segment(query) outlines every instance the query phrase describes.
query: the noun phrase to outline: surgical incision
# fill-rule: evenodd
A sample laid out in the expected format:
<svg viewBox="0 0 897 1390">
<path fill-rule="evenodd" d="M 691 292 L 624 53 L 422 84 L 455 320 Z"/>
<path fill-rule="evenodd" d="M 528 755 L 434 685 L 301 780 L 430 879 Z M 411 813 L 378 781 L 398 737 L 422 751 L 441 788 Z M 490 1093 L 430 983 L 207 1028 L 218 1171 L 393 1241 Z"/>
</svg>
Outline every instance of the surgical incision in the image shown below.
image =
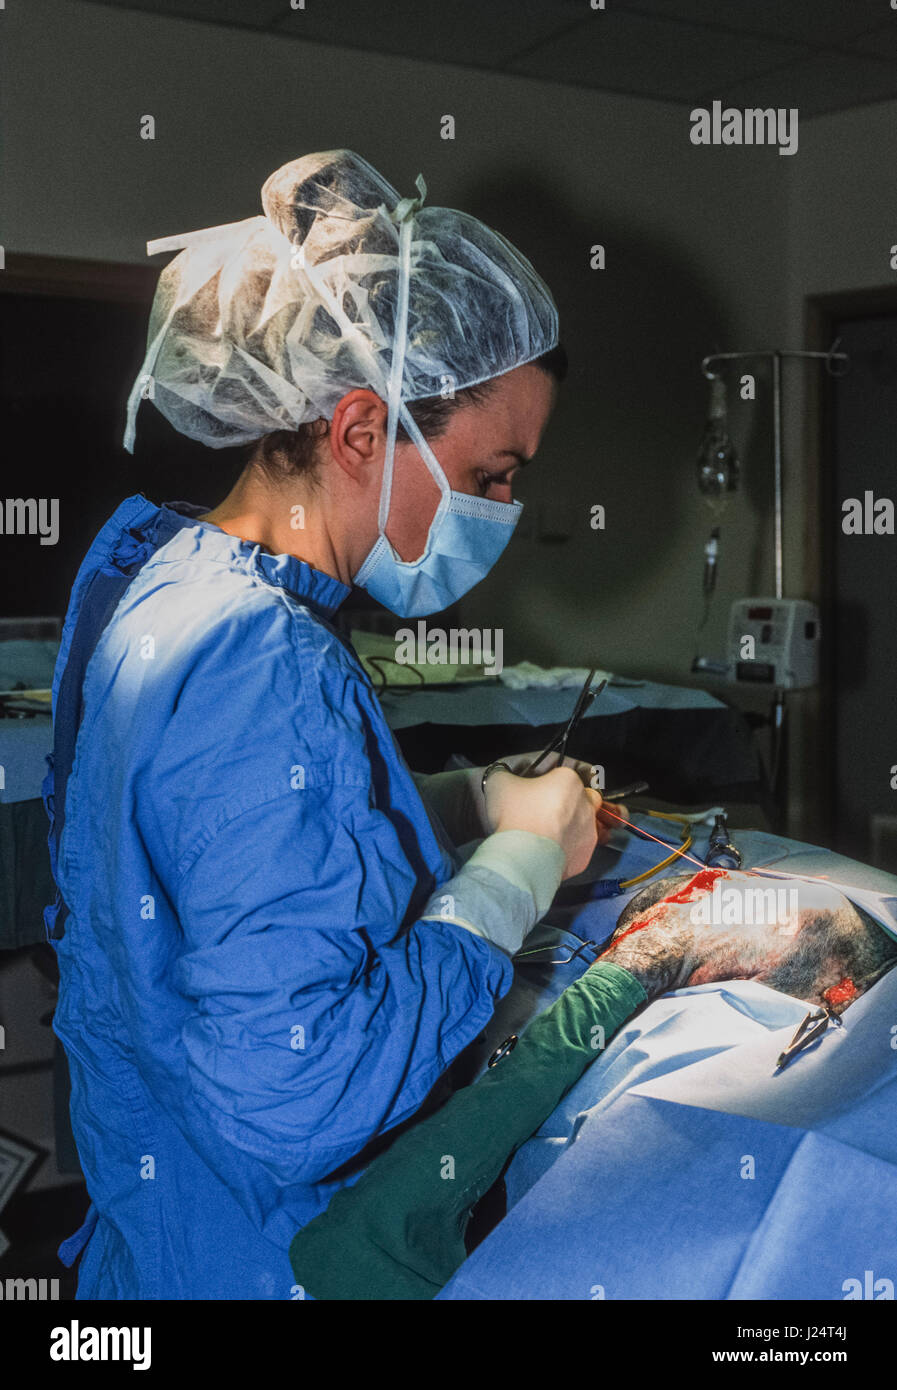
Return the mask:
<svg viewBox="0 0 897 1390">
<path fill-rule="evenodd" d="M 769 878 L 736 871 L 706 869 L 697 873 L 679 874 L 649 886 L 633 898 L 622 913 L 604 958 L 632 968 L 662 991 L 724 979 L 752 979 L 780 991 L 840 1013 L 897 962 L 897 942 L 838 891 L 819 880 Z"/>
</svg>

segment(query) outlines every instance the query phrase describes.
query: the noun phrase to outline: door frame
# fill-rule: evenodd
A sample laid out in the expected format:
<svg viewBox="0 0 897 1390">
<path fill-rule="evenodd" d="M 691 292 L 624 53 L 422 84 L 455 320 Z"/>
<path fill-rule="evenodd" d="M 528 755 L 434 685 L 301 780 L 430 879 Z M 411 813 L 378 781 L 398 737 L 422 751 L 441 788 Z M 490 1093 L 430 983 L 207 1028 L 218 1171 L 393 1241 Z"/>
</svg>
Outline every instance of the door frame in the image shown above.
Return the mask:
<svg viewBox="0 0 897 1390">
<path fill-rule="evenodd" d="M 151 304 L 160 271 L 158 266 L 88 260 L 32 254 L 7 252 L 5 268 L 0 273 L 0 293 L 28 294 L 118 302 Z"/>
<path fill-rule="evenodd" d="M 839 511 L 835 490 L 834 424 L 834 398 L 825 371 L 808 375 L 805 400 L 804 494 L 806 501 L 803 542 L 804 572 L 802 576 L 805 594 L 818 594 L 821 618 L 820 686 L 816 717 L 802 751 L 806 767 L 814 769 L 807 779 L 807 792 L 817 799 L 827 843 L 831 844 L 835 833 L 834 809 L 838 792 L 835 751 L 838 729 L 834 694 L 837 659 L 834 618 L 836 595 L 834 560 L 835 552 L 835 521 Z M 804 331 L 808 349 L 826 352 L 832 344 L 839 320 L 897 316 L 897 286 L 892 283 L 876 287 L 829 292 L 804 297 Z"/>
</svg>

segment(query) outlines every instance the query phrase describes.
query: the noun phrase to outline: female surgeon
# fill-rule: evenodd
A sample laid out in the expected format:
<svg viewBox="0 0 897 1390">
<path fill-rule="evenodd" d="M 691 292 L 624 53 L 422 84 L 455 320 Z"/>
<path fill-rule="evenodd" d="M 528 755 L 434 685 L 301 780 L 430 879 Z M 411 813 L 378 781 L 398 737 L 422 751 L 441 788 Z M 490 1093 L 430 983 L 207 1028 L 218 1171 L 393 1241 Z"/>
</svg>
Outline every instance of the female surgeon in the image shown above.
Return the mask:
<svg viewBox="0 0 897 1390">
<path fill-rule="evenodd" d="M 69 1055 L 72 1125 L 91 1201 L 85 1224 L 59 1251 L 69 1265 L 79 1258 L 79 1299 L 294 1298 L 289 1241 L 351 1179 L 351 1159 L 416 1112 L 454 1059 L 481 1031 L 512 978 L 511 958 L 566 876 L 583 871 L 602 831 L 600 799 L 569 765 L 530 780 L 498 770 L 480 791 L 480 772 L 414 779 L 401 759 L 366 674 L 329 621 L 354 582 L 402 618 L 444 610 L 485 575 L 504 549 L 521 509 L 510 497 L 513 472 L 537 451 L 562 370 L 555 305 L 532 266 L 500 235 L 461 212 L 433 207 L 399 195 L 364 159 L 342 150 L 306 156 L 274 172 L 262 190 L 263 215 L 149 245 L 181 251 L 161 273 L 150 322 L 146 361 L 129 400 L 128 448 L 140 399 L 149 398 L 179 431 L 212 447 L 251 445 L 250 459 L 232 492 L 214 509 L 127 498 L 98 534 L 76 576 L 54 679 L 54 752 L 44 790 L 58 898 L 44 913 L 61 969 L 55 1028 Z M 462 868 L 451 842 L 483 841 Z"/>
</svg>

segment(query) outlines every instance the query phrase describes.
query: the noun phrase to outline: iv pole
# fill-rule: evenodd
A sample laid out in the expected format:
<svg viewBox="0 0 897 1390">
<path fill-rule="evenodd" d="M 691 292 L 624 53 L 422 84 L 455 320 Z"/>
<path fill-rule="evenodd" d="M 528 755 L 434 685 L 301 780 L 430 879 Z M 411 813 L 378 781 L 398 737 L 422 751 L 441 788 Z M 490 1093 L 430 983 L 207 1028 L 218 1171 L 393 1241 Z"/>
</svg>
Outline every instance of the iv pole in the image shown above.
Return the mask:
<svg viewBox="0 0 897 1390">
<path fill-rule="evenodd" d="M 737 360 L 764 359 L 772 362 L 774 455 L 774 522 L 775 598 L 784 598 L 783 554 L 783 441 L 782 418 L 782 363 L 784 358 L 824 360 L 829 376 L 844 376 L 849 364 L 848 354 L 835 351 L 841 339 L 836 339 L 828 352 L 774 349 L 749 352 L 715 353 L 703 358 L 701 365 L 702 374 L 710 381 L 720 374 L 710 368 L 710 364 Z M 784 762 L 782 755 L 785 731 L 785 690 L 777 686 L 770 715 L 773 737 L 769 784 L 782 829 L 786 818 Z M 837 361 L 844 364 L 844 370 L 835 371 L 832 364 Z"/>
</svg>

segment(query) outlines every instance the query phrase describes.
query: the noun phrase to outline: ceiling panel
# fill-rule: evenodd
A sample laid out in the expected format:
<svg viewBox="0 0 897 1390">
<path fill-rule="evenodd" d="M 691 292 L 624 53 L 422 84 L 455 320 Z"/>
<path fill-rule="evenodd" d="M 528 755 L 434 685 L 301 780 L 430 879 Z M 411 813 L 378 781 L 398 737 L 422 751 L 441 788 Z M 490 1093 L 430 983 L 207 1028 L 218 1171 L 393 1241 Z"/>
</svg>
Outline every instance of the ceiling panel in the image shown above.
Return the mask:
<svg viewBox="0 0 897 1390">
<path fill-rule="evenodd" d="M 887 22 L 866 33 L 849 45 L 851 50 L 892 60 L 897 60 L 897 12 L 892 12 L 891 19 Z"/>
<path fill-rule="evenodd" d="M 721 28 L 795 40 L 817 45 L 838 43 L 862 33 L 880 21 L 888 0 L 607 0 L 617 10 L 657 15 L 687 23 L 714 25 Z"/>
<path fill-rule="evenodd" d="M 254 28 L 266 28 L 284 13 L 284 0 L 231 0 L 144 0 L 101 0 L 106 4 L 121 9 L 136 9 L 188 19 Z"/>
<path fill-rule="evenodd" d="M 704 93 L 704 98 L 719 98 L 734 106 L 795 107 L 806 117 L 897 96 L 897 65 L 858 56 L 841 55 L 835 63 L 829 54 L 820 54 L 789 67 L 734 85 L 717 86 Z M 701 104 L 707 106 L 707 100 L 702 98 Z"/>
<path fill-rule="evenodd" d="M 559 4 L 540 0 L 458 0 L 389 0 L 375 8 L 375 18 L 372 23 L 372 0 L 332 0 L 327 4 L 307 0 L 307 11 L 287 11 L 274 32 L 327 43 L 372 49 L 421 59 L 492 68 L 502 67 L 511 56 L 564 32 L 589 26 L 592 12 L 583 0 L 562 0 Z"/>
<path fill-rule="evenodd" d="M 620 91 L 638 91 L 658 98 L 686 100 L 716 82 L 725 84 L 792 61 L 802 52 L 790 43 L 739 36 L 735 42 L 727 32 L 690 26 L 657 18 L 618 12 L 595 12 L 592 22 L 545 44 L 509 65 L 512 72 Z"/>
<path fill-rule="evenodd" d="M 346 48 L 528 76 L 558 83 L 696 105 L 718 98 L 734 105 L 798 106 L 804 116 L 857 106 L 897 95 L 897 11 L 889 10 L 888 0 L 607 0 L 608 10 L 592 11 L 587 0 L 383 0 L 306 0 L 307 10 L 292 10 L 288 0 L 98 0 L 107 5 L 268 32 L 287 41 L 294 37 Z"/>
</svg>

